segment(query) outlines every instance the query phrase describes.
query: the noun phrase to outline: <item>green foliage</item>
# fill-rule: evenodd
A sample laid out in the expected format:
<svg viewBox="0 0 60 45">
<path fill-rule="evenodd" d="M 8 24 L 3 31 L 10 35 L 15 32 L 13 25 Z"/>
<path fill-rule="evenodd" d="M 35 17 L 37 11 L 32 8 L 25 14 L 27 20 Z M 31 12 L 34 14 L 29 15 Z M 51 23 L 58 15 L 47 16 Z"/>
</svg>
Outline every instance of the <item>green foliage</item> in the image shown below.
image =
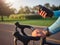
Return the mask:
<svg viewBox="0 0 60 45">
<path fill-rule="evenodd" d="M 25 14 L 13 14 L 8 17 L 9 16 L 3 16 L 3 19 L 6 20 L 21 20 L 19 21 L 24 20 L 39 20 L 37 19 L 43 20 L 41 19 L 45 20 L 49 20 L 47 19 L 52 20 L 58 19 L 56 17 L 50 18 L 45 18 L 45 19 L 40 16 L 41 15 L 37 15 L 29 14 L 31 15 Z M 0 15 L 0 19 L 1 21 L 1 17 Z"/>
<path fill-rule="evenodd" d="M 12 7 L 8 5 L 10 4 L 6 3 L 5 4 L 5 0 L 0 0 L 0 11 L 1 21 L 5 21 L 3 20 L 3 16 L 9 16 L 10 14 L 14 14 L 15 9 L 9 7 Z"/>
<path fill-rule="evenodd" d="M 50 7 L 53 11 L 60 10 L 60 5 L 58 6 L 52 5 L 52 7 Z"/>
<path fill-rule="evenodd" d="M 33 19 L 31 20 L 35 19 L 39 19 L 43 18 L 39 15 L 35 15 L 37 14 L 33 15 L 29 15 L 25 16 L 27 20 L 28 19 Z"/>
<path fill-rule="evenodd" d="M 25 20 L 26 19 L 24 14 L 20 14 L 16 15 L 13 14 L 9 16 L 9 20 Z"/>
<path fill-rule="evenodd" d="M 15 15 L 13 14 L 9 16 L 9 19 L 12 20 L 12 19 L 15 20 L 29 20 L 33 19 L 31 20 L 36 19 L 41 19 L 43 18 L 39 15 L 37 15 L 29 14 L 31 15 L 27 14 L 19 14 Z"/>
</svg>

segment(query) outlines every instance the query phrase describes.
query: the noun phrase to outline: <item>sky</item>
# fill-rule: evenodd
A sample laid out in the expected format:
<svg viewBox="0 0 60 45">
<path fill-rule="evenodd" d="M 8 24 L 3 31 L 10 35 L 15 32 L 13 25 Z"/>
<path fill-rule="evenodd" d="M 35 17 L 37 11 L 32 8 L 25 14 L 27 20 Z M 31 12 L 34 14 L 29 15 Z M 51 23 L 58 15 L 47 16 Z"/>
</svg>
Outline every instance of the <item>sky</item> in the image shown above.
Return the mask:
<svg viewBox="0 0 60 45">
<path fill-rule="evenodd" d="M 60 0 L 6 0 L 6 3 L 9 3 L 13 5 L 11 6 L 17 9 L 18 10 L 22 5 L 22 7 L 27 6 L 31 7 L 41 4 L 39 5 L 44 5 L 45 3 L 49 3 L 50 5 L 54 5 L 53 4 L 57 6 L 60 5 Z"/>
</svg>

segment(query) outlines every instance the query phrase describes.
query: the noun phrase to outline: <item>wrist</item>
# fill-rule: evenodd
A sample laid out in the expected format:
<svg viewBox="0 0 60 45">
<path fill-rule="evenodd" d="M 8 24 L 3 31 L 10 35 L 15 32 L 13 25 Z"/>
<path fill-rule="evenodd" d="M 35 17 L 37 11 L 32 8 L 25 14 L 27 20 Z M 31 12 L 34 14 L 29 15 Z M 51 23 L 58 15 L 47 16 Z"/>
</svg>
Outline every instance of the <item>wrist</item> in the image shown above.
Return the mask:
<svg viewBox="0 0 60 45">
<path fill-rule="evenodd" d="M 48 28 L 46 31 L 46 36 L 50 36 L 52 34 L 48 31 L 50 30 Z"/>
</svg>

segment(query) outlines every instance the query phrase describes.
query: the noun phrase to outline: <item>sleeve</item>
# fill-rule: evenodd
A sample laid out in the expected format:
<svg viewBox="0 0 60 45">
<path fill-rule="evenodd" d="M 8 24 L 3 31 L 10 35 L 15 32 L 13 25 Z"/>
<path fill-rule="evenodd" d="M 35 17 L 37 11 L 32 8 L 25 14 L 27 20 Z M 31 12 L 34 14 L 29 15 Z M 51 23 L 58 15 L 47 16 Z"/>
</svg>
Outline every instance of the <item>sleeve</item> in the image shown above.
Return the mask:
<svg viewBox="0 0 60 45">
<path fill-rule="evenodd" d="M 56 22 L 52 24 L 52 25 L 48 27 L 49 31 L 51 34 L 56 34 L 54 33 L 60 32 L 60 16 L 56 21 Z"/>
<path fill-rule="evenodd" d="M 53 11 L 55 17 L 59 17 L 60 15 L 60 11 Z"/>
</svg>

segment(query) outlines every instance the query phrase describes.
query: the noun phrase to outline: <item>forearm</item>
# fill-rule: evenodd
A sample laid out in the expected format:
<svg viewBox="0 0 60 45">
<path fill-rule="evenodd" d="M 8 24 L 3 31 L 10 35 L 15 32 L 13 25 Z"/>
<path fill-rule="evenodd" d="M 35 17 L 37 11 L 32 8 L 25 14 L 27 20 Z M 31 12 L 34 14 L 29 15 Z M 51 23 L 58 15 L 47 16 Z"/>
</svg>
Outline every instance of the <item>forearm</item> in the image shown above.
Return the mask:
<svg viewBox="0 0 60 45">
<path fill-rule="evenodd" d="M 55 23 L 48 27 L 50 33 L 54 34 L 60 31 L 60 16 L 56 21 Z"/>
</svg>

